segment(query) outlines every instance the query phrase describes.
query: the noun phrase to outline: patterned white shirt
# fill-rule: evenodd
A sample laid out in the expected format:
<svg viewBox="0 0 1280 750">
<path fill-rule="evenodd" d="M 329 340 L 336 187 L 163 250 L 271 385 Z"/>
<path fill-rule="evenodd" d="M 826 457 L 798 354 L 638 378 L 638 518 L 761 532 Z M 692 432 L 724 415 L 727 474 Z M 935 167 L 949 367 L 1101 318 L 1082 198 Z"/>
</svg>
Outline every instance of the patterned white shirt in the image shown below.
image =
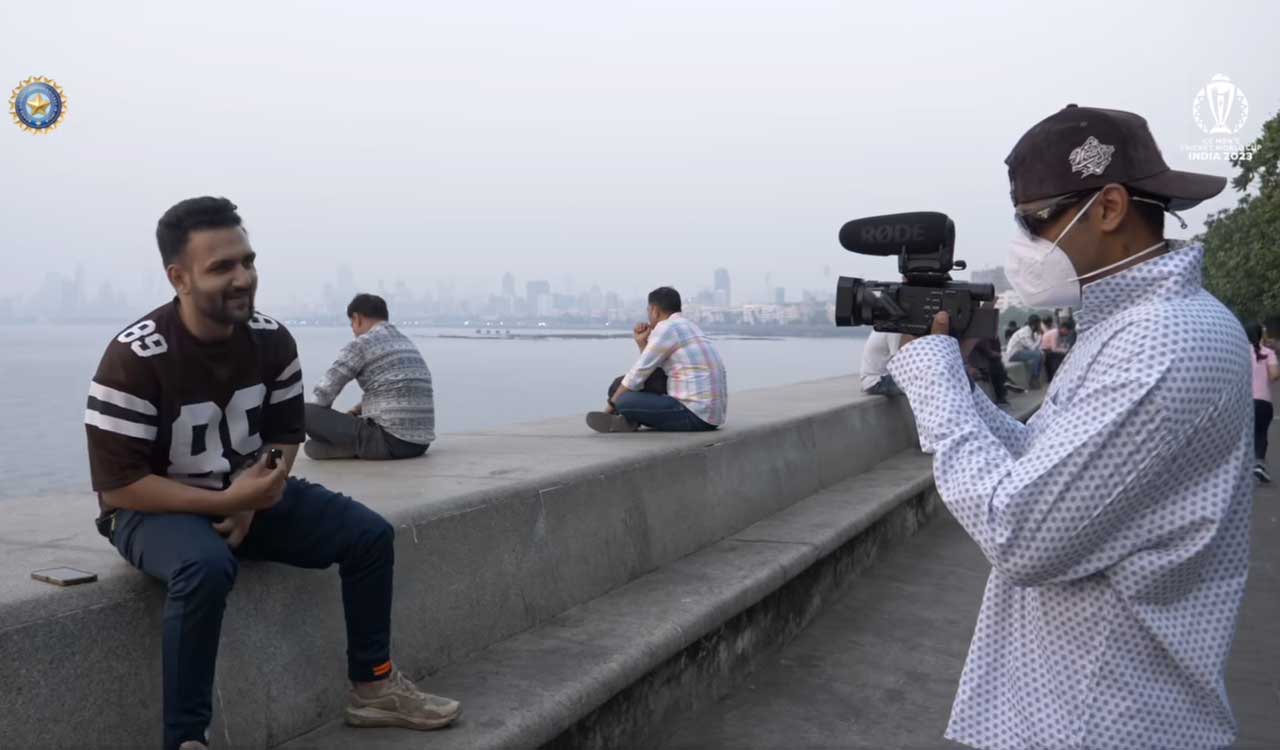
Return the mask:
<svg viewBox="0 0 1280 750">
<path fill-rule="evenodd" d="M 727 384 L 724 364 L 711 341 L 698 326 L 679 313 L 674 313 L 667 319 L 658 323 L 650 333 L 648 344 L 635 364 L 623 379 L 623 385 L 634 391 L 642 390 L 645 382 L 655 369 L 663 368 L 668 378 L 668 393 L 706 423 L 719 426 L 725 423 L 727 406 Z"/>
<path fill-rule="evenodd" d="M 1034 350 L 1040 348 L 1040 336 L 1032 331 L 1029 326 L 1024 325 L 1013 334 L 1007 343 L 1004 356 L 1005 365 L 1012 364 L 1012 356 L 1024 350 Z"/>
<path fill-rule="evenodd" d="M 1077 343 L 1058 371 L 1038 413 L 1025 426 L 998 410 L 980 389 L 970 389 L 955 339 L 927 336 L 904 347 L 888 366 L 915 411 L 923 450 L 932 454 L 940 496 L 993 566 L 946 735 L 970 746 L 1000 750 L 1040 748 L 1218 748 L 1232 743 L 1237 729 L 1224 686 L 1224 671 L 1245 584 L 1252 491 L 1251 349 L 1236 318 L 1201 286 L 1202 249 L 1185 246 L 1085 286 Z"/>
<path fill-rule="evenodd" d="M 349 342 L 343 347 L 334 363 L 314 388 L 315 403 L 328 408 L 351 380 L 356 379 L 363 392 L 361 401 L 362 417 L 370 419 L 396 438 L 420 445 L 428 445 L 435 440 L 434 392 L 431 372 L 416 345 L 390 322 L 380 322 L 368 331 Z"/>
</svg>

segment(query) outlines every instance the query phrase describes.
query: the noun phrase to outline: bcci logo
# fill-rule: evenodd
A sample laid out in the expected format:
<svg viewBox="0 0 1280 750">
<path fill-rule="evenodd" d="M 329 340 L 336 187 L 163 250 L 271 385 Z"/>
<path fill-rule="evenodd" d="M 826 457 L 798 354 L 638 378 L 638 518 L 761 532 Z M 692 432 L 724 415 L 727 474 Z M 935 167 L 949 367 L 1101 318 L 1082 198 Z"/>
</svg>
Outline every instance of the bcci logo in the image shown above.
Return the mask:
<svg viewBox="0 0 1280 750">
<path fill-rule="evenodd" d="M 1211 135 L 1235 135 L 1244 127 L 1249 111 L 1248 101 L 1243 91 L 1225 75 L 1217 74 L 1198 92 L 1193 102 L 1192 113 L 1197 126 L 1204 132 Z"/>
<path fill-rule="evenodd" d="M 47 134 L 55 130 L 65 117 L 66 109 L 66 99 L 61 88 L 51 79 L 43 77 L 32 77 L 21 82 L 13 91 L 9 101 L 9 108 L 11 116 L 18 127 L 25 131 L 36 134 Z"/>
<path fill-rule="evenodd" d="M 1189 159 L 1195 161 L 1207 161 L 1250 160 L 1256 149 L 1253 145 L 1244 145 L 1237 136 L 1244 128 L 1249 112 L 1248 100 L 1242 89 L 1224 74 L 1216 74 L 1196 94 L 1192 104 L 1192 117 L 1196 125 L 1205 136 L 1196 144 L 1183 144 L 1182 149 Z"/>
</svg>

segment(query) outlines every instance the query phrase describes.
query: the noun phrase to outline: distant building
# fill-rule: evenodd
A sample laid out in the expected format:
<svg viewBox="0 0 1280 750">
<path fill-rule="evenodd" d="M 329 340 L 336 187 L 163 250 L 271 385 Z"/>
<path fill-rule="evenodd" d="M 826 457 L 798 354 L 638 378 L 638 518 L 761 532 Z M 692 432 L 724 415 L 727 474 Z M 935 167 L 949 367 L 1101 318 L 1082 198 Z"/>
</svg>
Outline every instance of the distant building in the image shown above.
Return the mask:
<svg viewBox="0 0 1280 750">
<path fill-rule="evenodd" d="M 553 303 L 552 308 L 558 312 L 566 312 L 571 313 L 577 311 L 577 298 L 571 294 L 557 294 L 551 295 Z"/>
<path fill-rule="evenodd" d="M 526 308 L 529 313 L 536 316 L 547 316 L 553 308 L 549 282 L 544 280 L 526 282 Z"/>
<path fill-rule="evenodd" d="M 516 281 L 514 275 L 510 272 L 506 272 L 502 278 L 502 296 L 509 298 L 514 298 L 516 295 Z"/>
<path fill-rule="evenodd" d="M 777 287 L 774 291 L 774 301 L 776 305 L 786 305 L 786 291 L 784 287 Z"/>
<path fill-rule="evenodd" d="M 1023 303 L 1019 295 L 1013 291 L 1009 291 L 998 294 L 995 301 L 995 308 L 1002 313 L 1011 308 L 1021 308 Z"/>
<path fill-rule="evenodd" d="M 717 304 L 724 306 L 729 306 L 732 302 L 732 298 L 730 276 L 728 270 L 723 268 L 719 268 L 714 271 L 714 288 L 717 298 Z M 721 292 L 723 295 L 723 302 L 719 302 Z"/>
<path fill-rule="evenodd" d="M 1002 266 L 998 266 L 990 269 L 978 269 L 971 272 L 971 281 L 975 283 L 988 283 L 992 284 L 997 294 L 1009 291 L 1012 289 Z"/>
</svg>

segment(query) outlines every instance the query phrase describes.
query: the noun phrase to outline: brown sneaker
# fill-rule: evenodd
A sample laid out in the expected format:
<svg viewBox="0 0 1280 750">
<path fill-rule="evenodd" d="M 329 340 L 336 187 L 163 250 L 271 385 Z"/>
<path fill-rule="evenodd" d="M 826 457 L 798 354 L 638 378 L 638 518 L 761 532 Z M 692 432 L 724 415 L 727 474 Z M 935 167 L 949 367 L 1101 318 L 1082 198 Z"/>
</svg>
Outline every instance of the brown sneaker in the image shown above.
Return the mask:
<svg viewBox="0 0 1280 750">
<path fill-rule="evenodd" d="M 603 433 L 634 432 L 638 430 L 640 425 L 619 414 L 612 414 L 604 412 L 589 412 L 586 416 L 586 424 L 595 431 Z"/>
<path fill-rule="evenodd" d="M 381 685 L 381 690 L 377 695 L 368 698 L 362 697 L 353 689 L 349 695 L 349 702 L 345 710 L 345 720 L 347 724 L 356 727 L 396 727 L 420 730 L 430 730 L 442 728 L 454 721 L 461 713 L 460 704 L 456 701 L 428 694 L 420 690 L 397 668 Z"/>
</svg>

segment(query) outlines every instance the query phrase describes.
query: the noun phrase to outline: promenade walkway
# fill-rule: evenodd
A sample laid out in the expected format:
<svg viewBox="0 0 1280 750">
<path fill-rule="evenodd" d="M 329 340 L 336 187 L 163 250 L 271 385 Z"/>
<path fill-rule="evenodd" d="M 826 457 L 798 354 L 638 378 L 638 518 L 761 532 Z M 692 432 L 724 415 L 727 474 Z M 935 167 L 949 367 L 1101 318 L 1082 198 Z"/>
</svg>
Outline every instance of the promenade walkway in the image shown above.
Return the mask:
<svg viewBox="0 0 1280 750">
<path fill-rule="evenodd" d="M 666 750 L 821 750 L 961 747 L 942 738 L 990 567 L 976 546 L 946 511 L 915 536 L 899 545 L 856 580 L 807 629 L 777 653 L 762 660 L 751 677 L 720 702 L 682 719 L 662 746 Z M 1264 484 L 1255 495 L 1250 576 L 1240 624 L 1228 670 L 1228 689 L 1241 728 L 1237 749 L 1275 750 L 1280 747 L 1280 488 Z M 1280 437 L 1280 427 L 1272 427 L 1273 446 Z"/>
</svg>

